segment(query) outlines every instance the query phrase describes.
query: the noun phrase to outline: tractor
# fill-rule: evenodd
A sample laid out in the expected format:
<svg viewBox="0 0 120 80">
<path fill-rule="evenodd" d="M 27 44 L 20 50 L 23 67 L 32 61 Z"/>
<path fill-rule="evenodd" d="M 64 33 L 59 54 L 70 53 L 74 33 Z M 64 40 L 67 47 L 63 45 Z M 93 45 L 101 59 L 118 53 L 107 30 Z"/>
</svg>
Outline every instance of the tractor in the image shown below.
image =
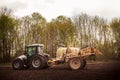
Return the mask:
<svg viewBox="0 0 120 80">
<path fill-rule="evenodd" d="M 47 63 L 49 59 L 50 55 L 49 55 L 45 53 L 43 53 L 43 49 L 44 45 L 42 44 L 31 44 L 33 45 L 29 45 L 25 46 L 25 50 L 24 55 L 18 56 L 17 59 L 16 57 L 12 63 L 12 65 L 13 69 L 18 70 L 25 69 L 30 67 L 36 69 L 40 69 L 48 67 Z"/>
<path fill-rule="evenodd" d="M 18 70 L 18 69 L 22 69 L 31 67 L 35 69 L 41 69 L 46 68 L 50 66 L 54 66 L 55 64 L 55 66 L 59 64 L 67 63 L 69 68 L 73 70 L 77 70 L 84 69 L 84 68 L 86 65 L 86 59 L 87 57 L 92 55 L 93 56 L 97 55 L 95 54 L 99 54 L 103 55 L 102 54 L 99 50 L 94 47 L 89 47 L 81 49 L 80 48 L 70 47 L 59 47 L 56 52 L 56 56 L 55 58 L 51 58 L 49 54 L 43 53 L 43 46 L 44 48 L 43 44 L 31 44 L 33 45 L 29 45 L 25 47 L 25 51 L 24 55 L 22 55 L 16 58 L 15 59 L 12 64 L 13 69 Z"/>
</svg>

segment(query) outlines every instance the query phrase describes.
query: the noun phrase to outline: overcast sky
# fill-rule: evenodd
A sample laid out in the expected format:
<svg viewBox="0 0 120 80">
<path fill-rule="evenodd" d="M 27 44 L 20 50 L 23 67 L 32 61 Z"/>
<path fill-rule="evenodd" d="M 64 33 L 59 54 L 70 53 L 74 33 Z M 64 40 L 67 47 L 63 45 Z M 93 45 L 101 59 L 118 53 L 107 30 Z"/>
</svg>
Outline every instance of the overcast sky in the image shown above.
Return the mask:
<svg viewBox="0 0 120 80">
<path fill-rule="evenodd" d="M 53 18 L 55 18 L 60 15 L 64 15 L 70 17 L 74 16 L 73 15 L 81 13 L 81 12 L 86 13 L 90 15 L 97 15 L 105 18 L 110 20 L 111 19 L 115 17 L 120 17 L 120 0 L 0 0 L 0 7 L 6 6 L 7 7 L 12 9 L 15 16 L 21 17 L 23 16 L 32 14 L 34 12 L 38 12 L 49 21 Z"/>
</svg>

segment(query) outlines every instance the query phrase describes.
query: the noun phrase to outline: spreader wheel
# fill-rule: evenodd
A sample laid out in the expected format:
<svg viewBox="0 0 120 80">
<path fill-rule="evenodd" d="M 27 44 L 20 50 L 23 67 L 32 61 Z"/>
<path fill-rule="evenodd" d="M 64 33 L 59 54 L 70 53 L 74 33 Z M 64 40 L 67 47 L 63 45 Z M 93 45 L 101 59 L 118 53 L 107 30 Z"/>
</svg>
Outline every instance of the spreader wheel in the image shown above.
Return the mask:
<svg viewBox="0 0 120 80">
<path fill-rule="evenodd" d="M 68 64 L 70 68 L 71 69 L 75 70 L 82 69 L 83 65 L 83 60 L 79 57 L 74 57 L 76 58 L 71 58 L 68 63 Z"/>
<path fill-rule="evenodd" d="M 82 59 L 83 61 L 83 66 L 82 64 L 81 69 L 84 69 L 86 65 L 87 61 L 86 63 L 86 59 Z"/>
</svg>

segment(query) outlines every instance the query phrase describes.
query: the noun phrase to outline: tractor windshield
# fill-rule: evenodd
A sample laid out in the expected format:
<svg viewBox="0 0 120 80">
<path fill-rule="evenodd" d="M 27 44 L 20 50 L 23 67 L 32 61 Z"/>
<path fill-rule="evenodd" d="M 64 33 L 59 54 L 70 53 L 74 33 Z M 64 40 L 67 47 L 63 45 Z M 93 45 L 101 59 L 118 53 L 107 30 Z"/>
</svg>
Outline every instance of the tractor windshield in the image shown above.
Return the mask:
<svg viewBox="0 0 120 80">
<path fill-rule="evenodd" d="M 36 47 L 32 46 L 33 47 L 27 47 L 27 55 L 30 56 L 34 54 L 35 54 L 36 50 Z"/>
</svg>

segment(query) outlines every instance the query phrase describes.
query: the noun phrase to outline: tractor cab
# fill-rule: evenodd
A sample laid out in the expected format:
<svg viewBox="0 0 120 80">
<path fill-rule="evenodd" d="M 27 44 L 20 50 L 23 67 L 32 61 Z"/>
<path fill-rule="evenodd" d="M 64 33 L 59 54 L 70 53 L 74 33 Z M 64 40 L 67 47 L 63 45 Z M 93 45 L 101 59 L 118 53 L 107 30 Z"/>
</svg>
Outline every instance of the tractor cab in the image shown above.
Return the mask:
<svg viewBox="0 0 120 80">
<path fill-rule="evenodd" d="M 33 56 L 37 54 L 43 55 L 43 51 L 44 45 L 42 44 L 34 44 L 30 45 L 27 45 L 25 48 L 25 54 L 28 58 L 29 57 Z"/>
</svg>

